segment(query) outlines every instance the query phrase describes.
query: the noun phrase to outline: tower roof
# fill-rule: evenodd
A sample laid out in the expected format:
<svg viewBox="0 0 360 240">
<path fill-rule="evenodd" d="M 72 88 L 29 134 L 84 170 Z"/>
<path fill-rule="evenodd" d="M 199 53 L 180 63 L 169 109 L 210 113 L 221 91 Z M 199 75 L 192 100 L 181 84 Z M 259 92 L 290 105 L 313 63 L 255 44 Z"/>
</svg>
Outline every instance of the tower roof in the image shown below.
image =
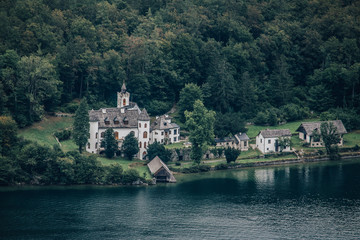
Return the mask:
<svg viewBox="0 0 360 240">
<path fill-rule="evenodd" d="M 125 81 L 124 81 L 121 88 L 121 92 L 125 93 L 126 92 L 126 88 Z"/>
<path fill-rule="evenodd" d="M 150 118 L 145 108 L 141 111 L 139 118 L 138 119 L 138 120 L 145 121 L 149 121 L 150 119 Z"/>
</svg>

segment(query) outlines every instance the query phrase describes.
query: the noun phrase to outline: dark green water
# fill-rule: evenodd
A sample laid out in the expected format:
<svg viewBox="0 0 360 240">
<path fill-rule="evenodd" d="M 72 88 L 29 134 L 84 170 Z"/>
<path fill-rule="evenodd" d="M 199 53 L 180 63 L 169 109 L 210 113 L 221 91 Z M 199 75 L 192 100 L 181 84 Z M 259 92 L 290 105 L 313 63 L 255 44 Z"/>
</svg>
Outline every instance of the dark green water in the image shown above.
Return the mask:
<svg viewBox="0 0 360 240">
<path fill-rule="evenodd" d="M 184 178 L 178 177 L 178 184 L 167 184 L 150 187 L 49 187 L 4 188 L 0 189 L 0 239 L 84 239 L 88 240 L 107 239 L 360 239 L 360 159 L 334 163 L 323 163 L 217 172 L 205 175 L 195 175 Z"/>
</svg>

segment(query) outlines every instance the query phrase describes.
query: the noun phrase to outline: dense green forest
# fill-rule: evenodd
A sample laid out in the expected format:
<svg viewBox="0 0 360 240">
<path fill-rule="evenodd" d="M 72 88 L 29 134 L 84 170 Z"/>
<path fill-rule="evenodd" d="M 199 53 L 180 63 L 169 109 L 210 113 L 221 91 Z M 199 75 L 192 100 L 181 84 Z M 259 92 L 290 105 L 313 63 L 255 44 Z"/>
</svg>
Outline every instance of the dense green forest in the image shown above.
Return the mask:
<svg viewBox="0 0 360 240">
<path fill-rule="evenodd" d="M 11 115 L 21 128 L 41 119 L 45 112 L 51 112 L 61 108 L 71 110 L 71 101 L 86 96 L 91 107 L 115 106 L 116 94 L 124 80 L 135 101 L 142 107 L 146 107 L 151 114 L 164 113 L 180 100 L 180 91 L 188 84 L 195 84 L 201 88 L 201 96 L 206 107 L 216 111 L 222 120 L 233 115 L 259 123 L 276 124 L 280 121 L 299 119 L 322 113 L 323 118 L 343 118 L 350 129 L 360 127 L 356 117 L 360 112 L 360 2 L 351 0 L 224 0 L 107 0 L 1 0 L 0 8 L 0 115 Z"/>
</svg>

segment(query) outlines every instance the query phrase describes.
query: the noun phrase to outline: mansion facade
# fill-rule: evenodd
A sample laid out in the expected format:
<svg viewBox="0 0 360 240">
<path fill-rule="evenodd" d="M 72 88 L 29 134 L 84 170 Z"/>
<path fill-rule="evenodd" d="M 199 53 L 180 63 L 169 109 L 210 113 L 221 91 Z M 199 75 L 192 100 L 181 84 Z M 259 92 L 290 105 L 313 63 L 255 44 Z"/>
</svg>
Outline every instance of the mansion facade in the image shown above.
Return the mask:
<svg viewBox="0 0 360 240">
<path fill-rule="evenodd" d="M 136 103 L 130 101 L 130 93 L 126 91 L 126 86 L 123 84 L 120 92 L 117 93 L 117 108 L 102 108 L 98 110 L 89 110 L 90 133 L 86 149 L 87 152 L 94 153 L 100 153 L 103 149 L 101 146 L 101 142 L 105 136 L 105 132 L 108 128 L 112 128 L 114 132 L 114 136 L 117 142 L 120 149 L 123 141 L 129 133 L 133 132 L 138 141 L 139 147 L 139 152 L 137 156 L 138 158 L 143 159 L 147 154 L 147 148 L 150 142 L 150 118 L 145 108 L 141 110 Z"/>
</svg>

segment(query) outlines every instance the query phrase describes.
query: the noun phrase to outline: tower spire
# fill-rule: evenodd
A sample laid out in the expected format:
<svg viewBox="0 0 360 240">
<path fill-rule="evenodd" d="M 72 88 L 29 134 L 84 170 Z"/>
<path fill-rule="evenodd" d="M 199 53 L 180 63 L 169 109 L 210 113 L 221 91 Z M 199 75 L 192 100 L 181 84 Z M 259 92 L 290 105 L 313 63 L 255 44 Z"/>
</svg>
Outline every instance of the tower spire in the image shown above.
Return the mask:
<svg viewBox="0 0 360 240">
<path fill-rule="evenodd" d="M 121 88 L 121 92 L 124 93 L 126 92 L 126 89 L 125 80 L 124 80 Z"/>
</svg>

